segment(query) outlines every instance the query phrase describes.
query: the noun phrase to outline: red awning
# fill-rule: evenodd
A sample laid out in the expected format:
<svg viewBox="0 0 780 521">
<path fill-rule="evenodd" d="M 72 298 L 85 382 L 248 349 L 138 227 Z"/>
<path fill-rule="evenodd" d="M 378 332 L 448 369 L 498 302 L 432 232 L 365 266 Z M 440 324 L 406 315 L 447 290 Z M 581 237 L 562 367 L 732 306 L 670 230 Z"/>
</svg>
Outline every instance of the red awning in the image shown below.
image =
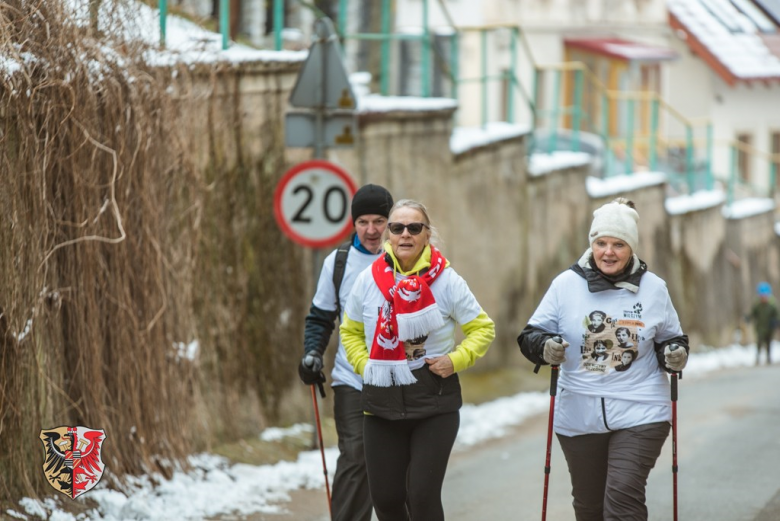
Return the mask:
<svg viewBox="0 0 780 521">
<path fill-rule="evenodd" d="M 576 49 L 617 59 L 628 61 L 655 62 L 677 59 L 678 55 L 674 50 L 615 38 L 604 38 L 582 39 L 567 38 L 563 40 L 566 47 Z"/>
</svg>

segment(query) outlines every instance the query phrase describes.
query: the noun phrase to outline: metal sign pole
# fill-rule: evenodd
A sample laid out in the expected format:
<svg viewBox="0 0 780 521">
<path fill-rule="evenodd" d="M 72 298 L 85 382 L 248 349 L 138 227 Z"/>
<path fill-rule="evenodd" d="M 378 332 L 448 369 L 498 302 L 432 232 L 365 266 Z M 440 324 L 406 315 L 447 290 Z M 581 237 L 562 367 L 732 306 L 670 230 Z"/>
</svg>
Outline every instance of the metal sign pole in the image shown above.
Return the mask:
<svg viewBox="0 0 780 521">
<path fill-rule="evenodd" d="M 356 133 L 356 126 L 354 121 L 355 97 L 347 76 L 336 32 L 332 22 L 328 17 L 316 19 L 314 26 L 314 36 L 308 57 L 301 70 L 289 99 L 290 105 L 307 111 L 289 112 L 285 117 L 285 144 L 291 147 L 312 147 L 315 160 L 324 160 L 328 148 L 353 147 Z M 320 273 L 323 253 L 322 245 L 312 245 L 312 279 L 315 293 Z M 313 194 L 323 182 L 313 180 L 307 193 Z M 329 219 L 327 206 L 329 190 L 325 193 L 325 217 Z M 317 441 L 313 432 L 312 446 L 316 446 Z M 354 187 L 350 195 L 354 195 Z"/>
<path fill-rule="evenodd" d="M 285 144 L 289 147 L 312 147 L 314 160 L 302 164 L 288 172 L 279 184 L 275 198 L 275 213 L 283 231 L 296 240 L 312 248 L 312 278 L 315 294 L 321 268 L 323 247 L 330 244 L 330 231 L 334 240 L 339 240 L 349 230 L 348 202 L 357 190 L 347 174 L 324 160 L 328 148 L 353 147 L 357 130 L 354 119 L 355 99 L 344 65 L 336 32 L 331 20 L 324 16 L 315 21 L 313 41 L 289 98 L 290 106 L 303 109 L 285 114 Z M 329 200 L 334 194 L 344 194 L 342 212 L 335 220 L 329 212 Z M 302 192 L 308 195 L 308 199 L 295 201 L 292 205 L 294 212 L 284 204 L 287 186 L 294 186 L 291 193 Z M 341 177 L 335 181 L 326 174 L 307 176 L 303 166 L 308 163 L 310 169 L 337 171 Z M 321 225 L 332 225 L 343 222 L 343 230 L 328 228 L 321 235 Z M 295 186 L 292 181 L 293 174 L 305 180 Z M 312 435 L 312 447 L 316 446 L 318 442 L 315 431 Z M 279 30 L 277 30 L 277 50 L 280 46 Z M 315 408 L 317 394 L 312 392 Z M 275 8 L 283 3 L 274 1 Z M 310 203 L 322 200 L 322 205 Z M 317 216 L 318 209 L 323 213 Z"/>
<path fill-rule="evenodd" d="M 314 158 L 319 159 L 325 159 L 324 138 L 324 117 L 327 82 L 327 52 L 322 52 L 322 58 L 321 71 L 317 78 L 318 84 L 314 91 L 315 96 L 314 109 L 315 114 L 314 137 Z M 313 291 L 316 292 L 319 274 L 322 262 L 322 250 L 319 248 L 315 248 L 312 255 L 313 271 Z M 317 45 L 323 47 L 328 45 L 327 36 L 322 34 L 322 31 L 327 31 L 327 24 L 318 19 L 315 23 L 315 33 L 317 36 Z"/>
<path fill-rule="evenodd" d="M 320 19 L 315 22 L 315 33 L 318 39 L 318 43 L 323 49 L 321 63 L 320 73 L 317 78 L 318 84 L 315 90 L 315 97 L 314 110 L 315 114 L 314 149 L 314 157 L 318 159 L 325 159 L 324 142 L 324 117 L 327 83 L 327 49 L 324 48 L 329 45 L 327 31 L 327 24 Z"/>
</svg>

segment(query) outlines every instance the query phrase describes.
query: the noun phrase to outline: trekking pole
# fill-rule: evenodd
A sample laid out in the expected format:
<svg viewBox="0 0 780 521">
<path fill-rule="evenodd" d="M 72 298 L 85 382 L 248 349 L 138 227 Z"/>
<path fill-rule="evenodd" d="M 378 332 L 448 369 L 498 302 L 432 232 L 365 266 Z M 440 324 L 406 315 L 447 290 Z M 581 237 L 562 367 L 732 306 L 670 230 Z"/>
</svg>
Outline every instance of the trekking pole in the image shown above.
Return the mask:
<svg viewBox="0 0 780 521">
<path fill-rule="evenodd" d="M 671 391 L 672 413 L 672 449 L 673 463 L 672 467 L 673 479 L 673 520 L 678 521 L 678 505 L 677 482 L 678 465 L 677 456 L 677 410 L 678 388 L 678 373 L 674 372 L 671 375 Z M 682 378 L 682 374 L 680 371 L 679 378 Z"/>
<path fill-rule="evenodd" d="M 557 383 L 559 371 L 559 365 L 551 365 L 551 372 L 550 397 L 550 403 L 548 427 L 545 467 L 545 475 L 543 492 L 542 521 L 546 521 L 547 501 L 549 481 L 549 477 L 551 466 L 551 453 L 554 413 L 555 398 L 557 394 Z M 551 338 L 558 343 L 562 343 L 561 336 L 556 336 Z M 537 366 L 535 372 L 538 371 L 539 366 Z"/>
<path fill-rule="evenodd" d="M 329 487 L 328 474 L 326 464 L 322 432 L 318 407 L 318 403 L 314 384 L 312 384 L 311 389 L 313 405 L 315 413 L 316 423 L 319 443 L 322 460 L 324 477 L 329 510 L 329 514 L 332 520 L 332 515 L 331 496 Z M 324 390 L 321 383 L 319 383 L 321 393 L 324 397 Z"/>
</svg>

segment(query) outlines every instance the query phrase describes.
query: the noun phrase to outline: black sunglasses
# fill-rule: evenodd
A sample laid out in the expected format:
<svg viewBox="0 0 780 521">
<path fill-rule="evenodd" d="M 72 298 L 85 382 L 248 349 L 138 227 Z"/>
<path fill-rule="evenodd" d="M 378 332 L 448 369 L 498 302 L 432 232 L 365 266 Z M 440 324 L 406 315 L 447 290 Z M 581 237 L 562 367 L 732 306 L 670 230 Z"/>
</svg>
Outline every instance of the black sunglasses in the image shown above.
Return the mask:
<svg viewBox="0 0 780 521">
<path fill-rule="evenodd" d="M 388 228 L 391 233 L 395 235 L 399 235 L 403 233 L 404 229 L 408 229 L 409 233 L 414 236 L 414 235 L 418 235 L 422 232 L 423 228 L 430 228 L 426 223 L 416 222 L 405 224 L 398 222 L 388 222 Z"/>
</svg>

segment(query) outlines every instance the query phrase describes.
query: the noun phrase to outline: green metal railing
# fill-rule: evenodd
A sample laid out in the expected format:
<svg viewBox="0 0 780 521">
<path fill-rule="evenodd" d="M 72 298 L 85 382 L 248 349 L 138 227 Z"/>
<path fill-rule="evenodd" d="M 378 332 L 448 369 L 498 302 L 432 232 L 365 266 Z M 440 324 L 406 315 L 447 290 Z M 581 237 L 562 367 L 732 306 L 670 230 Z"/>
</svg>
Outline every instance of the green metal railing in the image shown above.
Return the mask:
<svg viewBox="0 0 780 521">
<path fill-rule="evenodd" d="M 395 40 L 409 40 L 421 42 L 422 49 L 421 56 L 422 81 L 421 94 L 425 98 L 431 95 L 430 82 L 430 70 L 431 36 L 428 20 L 429 8 L 429 0 L 422 0 L 422 7 L 423 28 L 421 34 L 403 34 L 395 33 L 391 30 L 392 22 L 391 0 L 381 0 L 380 33 L 348 33 L 346 16 L 348 0 L 339 0 L 338 32 L 344 39 L 376 41 L 380 41 L 380 92 L 383 96 L 389 94 L 390 65 L 391 61 L 391 42 Z M 283 0 L 274 0 L 278 2 L 283 2 Z"/>
<path fill-rule="evenodd" d="M 221 45 L 223 51 L 229 48 L 229 15 L 230 9 L 229 4 L 229 0 L 219 0 L 219 24 L 222 41 Z M 158 0 L 159 15 L 160 23 L 160 47 L 165 49 L 167 38 L 167 26 L 168 4 L 168 0 Z M 279 20 L 281 25 L 283 17 L 279 16 L 274 19 Z M 279 41 L 281 42 L 281 36 Z"/>
<path fill-rule="evenodd" d="M 167 15 L 168 11 L 167 0 L 159 0 L 160 22 L 160 47 L 165 49 L 167 34 L 166 36 L 167 24 Z"/>
<path fill-rule="evenodd" d="M 742 191 L 767 197 L 774 198 L 777 194 L 777 183 L 778 165 L 780 165 L 780 154 L 769 154 L 742 142 L 734 140 L 720 143 L 722 145 L 728 147 L 730 160 L 729 165 L 727 196 L 727 203 L 730 204 L 734 201 L 735 195 L 738 191 Z M 762 187 L 746 181 L 742 178 L 739 166 L 739 153 L 747 155 L 750 161 L 761 159 L 767 161 L 767 167 L 769 175 L 768 186 L 767 188 Z"/>
<path fill-rule="evenodd" d="M 477 82 L 480 86 L 481 122 L 483 126 L 487 124 L 489 117 L 489 87 L 492 82 L 504 82 L 509 87 L 506 92 L 506 112 L 503 116 L 507 122 L 514 123 L 516 118 L 516 94 L 520 95 L 530 112 L 532 120 L 535 119 L 535 104 L 534 100 L 524 87 L 519 78 L 518 67 L 519 57 L 518 43 L 522 44 L 529 63 L 533 63 L 529 47 L 519 26 L 507 24 L 496 24 L 488 26 L 464 26 L 454 28 L 461 39 L 470 33 L 479 33 L 480 75 L 473 77 L 459 77 L 456 73 L 452 77 L 453 83 L 456 87 L 455 92 L 459 91 L 457 86 Z M 491 74 L 489 54 L 490 47 L 489 38 L 502 32 L 508 32 L 510 55 L 509 68 L 505 71 Z M 453 59 L 459 59 L 459 53 L 453 52 Z"/>
<path fill-rule="evenodd" d="M 580 137 L 583 132 L 598 136 L 603 147 L 604 175 L 630 174 L 640 169 L 666 172 L 676 185 L 685 185 L 688 192 L 714 186 L 712 169 L 712 128 L 710 123 L 690 120 L 670 106 L 655 93 L 643 91 L 617 91 L 609 89 L 580 61 L 560 64 L 536 66 L 534 90 L 537 117 L 534 128 L 548 130 L 547 139 L 539 143 L 537 149 L 549 153 L 559 148 L 559 134 L 562 128 L 569 132 L 565 149 L 579 151 L 582 144 Z M 677 129 L 664 131 L 662 125 Z M 564 92 L 568 92 L 571 99 L 565 99 Z M 541 86 L 550 83 L 546 90 Z M 704 134 L 697 138 L 697 132 Z"/>
<path fill-rule="evenodd" d="M 451 30 L 449 59 L 442 58 L 433 42 L 434 35 L 429 26 L 430 0 L 421 0 L 422 29 L 418 34 L 397 33 L 392 30 L 392 0 L 380 0 L 379 33 L 348 33 L 348 0 L 339 0 L 337 29 L 343 40 L 374 41 L 380 43 L 379 88 L 381 94 L 390 95 L 391 42 L 403 40 L 420 42 L 420 96 L 431 97 L 431 78 L 434 54 L 442 72 L 450 82 L 450 96 L 459 100 L 464 85 L 475 84 L 479 86 L 480 120 L 483 126 L 488 123 L 490 111 L 490 87 L 496 82 L 507 84 L 504 120 L 514 124 L 518 111 L 517 98 L 518 94 L 530 114 L 532 130 L 547 132 L 544 140 L 532 139 L 528 149 L 551 153 L 563 145 L 567 150 L 580 151 L 583 147 L 583 136 L 596 135 L 603 147 L 604 175 L 630 174 L 641 169 L 666 172 L 674 184 L 690 193 L 699 189 L 711 189 L 714 185 L 712 162 L 714 148 L 712 123 L 705 121 L 694 121 L 685 117 L 653 92 L 610 91 L 582 62 L 572 62 L 550 65 L 536 65 L 522 29 L 518 25 L 502 24 L 487 26 L 456 26 L 442 0 L 437 0 Z M 769 189 L 763 192 L 774 196 L 780 157 L 767 154 L 741 143 L 717 144 L 731 147 L 730 169 L 726 176 L 729 196 L 742 184 L 737 173 L 737 154 L 742 153 L 769 161 Z M 480 61 L 478 75 L 471 77 L 460 77 L 461 48 L 468 36 L 477 33 Z M 507 70 L 496 72 L 497 66 L 491 62 L 491 38 L 502 32 L 509 34 L 509 62 Z M 273 45 L 276 50 L 283 49 L 284 0 L 273 0 Z M 219 21 L 223 50 L 229 47 L 229 0 L 220 0 Z M 160 46 L 165 47 L 168 5 L 166 0 L 160 0 Z M 518 71 L 521 58 L 531 78 L 532 92 L 525 90 Z M 525 55 L 520 57 L 521 44 Z"/>
</svg>

